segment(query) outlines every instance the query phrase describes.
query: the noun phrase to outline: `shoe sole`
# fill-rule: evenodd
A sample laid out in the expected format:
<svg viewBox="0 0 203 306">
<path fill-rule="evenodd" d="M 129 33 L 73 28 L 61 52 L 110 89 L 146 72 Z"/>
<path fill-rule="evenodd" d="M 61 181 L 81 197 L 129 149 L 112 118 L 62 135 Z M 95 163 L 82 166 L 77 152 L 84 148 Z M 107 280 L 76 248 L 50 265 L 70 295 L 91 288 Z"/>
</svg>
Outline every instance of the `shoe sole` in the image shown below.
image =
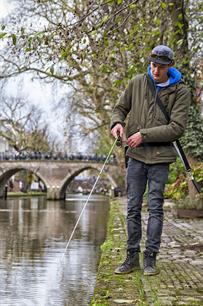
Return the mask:
<svg viewBox="0 0 203 306">
<path fill-rule="evenodd" d="M 157 275 L 161 272 L 158 271 L 156 272 L 150 272 L 152 273 L 148 272 L 144 272 L 143 275 L 146 276 L 152 276 Z"/>
<path fill-rule="evenodd" d="M 116 271 L 115 269 L 114 273 L 117 274 L 128 274 L 133 272 L 137 270 L 140 270 L 140 267 L 135 267 L 130 270 L 122 272 L 120 271 Z"/>
</svg>

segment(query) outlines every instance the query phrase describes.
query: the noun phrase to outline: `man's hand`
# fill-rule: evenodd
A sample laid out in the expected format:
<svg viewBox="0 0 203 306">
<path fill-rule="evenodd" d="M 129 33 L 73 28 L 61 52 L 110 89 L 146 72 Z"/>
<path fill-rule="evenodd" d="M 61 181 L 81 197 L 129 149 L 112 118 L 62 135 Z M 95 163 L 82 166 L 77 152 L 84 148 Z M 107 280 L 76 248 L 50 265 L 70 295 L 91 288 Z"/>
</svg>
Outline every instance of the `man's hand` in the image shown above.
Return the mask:
<svg viewBox="0 0 203 306">
<path fill-rule="evenodd" d="M 127 143 L 129 147 L 134 148 L 140 145 L 141 142 L 142 144 L 142 137 L 140 132 L 138 132 L 132 135 L 128 138 Z"/>
<path fill-rule="evenodd" d="M 118 123 L 111 129 L 111 133 L 115 139 L 116 138 L 119 136 L 122 138 L 124 130 L 123 126 L 119 123 Z"/>
</svg>

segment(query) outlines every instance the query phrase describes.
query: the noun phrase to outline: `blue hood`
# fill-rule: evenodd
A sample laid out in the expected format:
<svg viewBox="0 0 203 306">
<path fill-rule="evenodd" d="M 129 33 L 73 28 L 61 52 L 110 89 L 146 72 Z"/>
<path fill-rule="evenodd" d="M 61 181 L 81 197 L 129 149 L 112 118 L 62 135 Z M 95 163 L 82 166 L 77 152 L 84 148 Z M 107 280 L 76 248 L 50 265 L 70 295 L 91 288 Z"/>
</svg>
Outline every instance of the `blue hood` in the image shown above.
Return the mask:
<svg viewBox="0 0 203 306">
<path fill-rule="evenodd" d="M 177 83 L 181 80 L 182 76 L 182 73 L 181 75 L 180 71 L 173 67 L 171 67 L 168 69 L 169 81 L 169 85 L 168 83 L 167 87 L 173 85 Z M 164 87 L 162 86 L 161 85 L 160 88 L 158 83 L 156 84 L 153 77 L 151 73 L 151 68 L 152 67 L 148 66 L 148 74 L 155 84 L 158 89 L 160 89 Z"/>
</svg>

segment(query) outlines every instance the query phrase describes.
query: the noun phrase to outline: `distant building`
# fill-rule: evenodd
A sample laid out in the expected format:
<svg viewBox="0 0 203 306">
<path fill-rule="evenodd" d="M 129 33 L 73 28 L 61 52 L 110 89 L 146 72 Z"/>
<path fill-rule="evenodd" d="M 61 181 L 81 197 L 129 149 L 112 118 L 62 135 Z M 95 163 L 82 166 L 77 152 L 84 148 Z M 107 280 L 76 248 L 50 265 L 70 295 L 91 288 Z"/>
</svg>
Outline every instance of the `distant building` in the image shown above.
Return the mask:
<svg viewBox="0 0 203 306">
<path fill-rule="evenodd" d="M 16 151 L 12 146 L 10 146 L 8 142 L 5 138 L 1 137 L 0 138 L 0 154 L 7 153 L 11 153 L 13 154 L 14 153 L 15 155 Z"/>
<path fill-rule="evenodd" d="M 9 152 L 10 151 L 10 147 L 8 141 L 7 142 L 4 138 L 0 137 L 0 153 Z"/>
</svg>

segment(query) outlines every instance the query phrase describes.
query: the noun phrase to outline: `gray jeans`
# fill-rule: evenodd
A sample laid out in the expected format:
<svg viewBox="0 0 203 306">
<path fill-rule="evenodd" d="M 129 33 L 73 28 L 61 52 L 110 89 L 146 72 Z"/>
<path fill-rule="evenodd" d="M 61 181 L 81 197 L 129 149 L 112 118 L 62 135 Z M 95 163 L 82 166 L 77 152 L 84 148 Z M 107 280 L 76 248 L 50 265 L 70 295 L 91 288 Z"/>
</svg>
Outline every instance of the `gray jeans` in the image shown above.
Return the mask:
<svg viewBox="0 0 203 306">
<path fill-rule="evenodd" d="M 128 163 L 127 174 L 127 194 L 128 198 L 127 215 L 127 230 L 128 234 L 127 247 L 127 251 L 131 253 L 138 252 L 140 251 L 140 243 L 142 236 L 141 211 L 142 208 L 143 196 L 148 183 L 148 211 L 149 213 L 147 227 L 147 237 L 145 245 L 146 250 L 150 252 L 158 252 L 160 248 L 162 230 L 163 226 L 163 208 L 164 196 L 163 196 L 165 185 L 168 179 L 169 167 L 169 163 L 153 164 L 146 164 L 137 160 L 130 158 Z"/>
</svg>

